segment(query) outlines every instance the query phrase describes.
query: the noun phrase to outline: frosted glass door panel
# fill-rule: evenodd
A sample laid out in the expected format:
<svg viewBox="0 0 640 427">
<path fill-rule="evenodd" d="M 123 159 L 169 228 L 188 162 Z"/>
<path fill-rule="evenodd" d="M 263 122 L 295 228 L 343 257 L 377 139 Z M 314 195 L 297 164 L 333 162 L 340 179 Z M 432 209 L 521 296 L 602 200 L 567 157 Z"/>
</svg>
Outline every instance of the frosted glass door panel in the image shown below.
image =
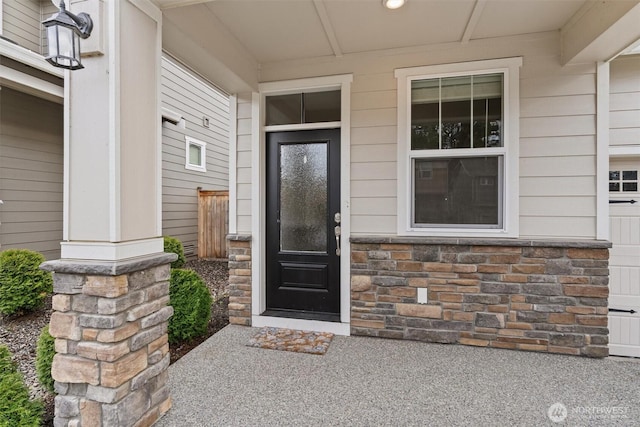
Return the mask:
<svg viewBox="0 0 640 427">
<path fill-rule="evenodd" d="M 309 252 L 327 252 L 327 197 L 328 193 L 327 180 L 327 143 L 306 143 L 302 144 L 292 144 L 280 145 L 280 251 Z"/>
</svg>

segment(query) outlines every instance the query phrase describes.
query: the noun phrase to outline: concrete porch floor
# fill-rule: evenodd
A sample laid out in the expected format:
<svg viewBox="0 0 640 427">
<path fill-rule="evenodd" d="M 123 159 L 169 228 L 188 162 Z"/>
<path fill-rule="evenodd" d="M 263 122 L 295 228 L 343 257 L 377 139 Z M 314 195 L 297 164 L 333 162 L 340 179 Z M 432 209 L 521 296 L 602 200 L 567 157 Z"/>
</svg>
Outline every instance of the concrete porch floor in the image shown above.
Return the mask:
<svg viewBox="0 0 640 427">
<path fill-rule="evenodd" d="M 346 425 L 350 426 L 459 425 L 555 425 L 546 414 L 550 406 L 561 402 L 567 409 L 567 417 L 561 425 L 640 425 L 640 362 L 636 359 L 609 358 L 600 360 L 567 356 L 361 337 L 335 337 L 325 356 L 253 348 L 245 345 L 259 329 L 239 326 L 228 326 L 168 368 L 173 407 L 157 426 L 197 426 Z"/>
</svg>

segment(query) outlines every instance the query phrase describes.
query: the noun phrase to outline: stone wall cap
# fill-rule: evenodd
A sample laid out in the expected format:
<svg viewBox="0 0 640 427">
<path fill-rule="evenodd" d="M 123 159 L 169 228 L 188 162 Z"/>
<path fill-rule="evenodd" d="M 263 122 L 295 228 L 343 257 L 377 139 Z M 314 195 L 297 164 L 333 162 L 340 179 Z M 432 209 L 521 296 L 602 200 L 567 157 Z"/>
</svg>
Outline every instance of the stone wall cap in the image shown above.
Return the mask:
<svg viewBox="0 0 640 427">
<path fill-rule="evenodd" d="M 251 241 L 253 236 L 249 235 L 233 234 L 229 234 L 226 238 L 230 241 Z"/>
<path fill-rule="evenodd" d="M 159 253 L 146 256 L 139 257 L 116 261 L 86 260 L 74 259 L 61 259 L 48 261 L 40 265 L 41 269 L 57 273 L 98 275 L 113 276 L 121 275 L 171 263 L 177 259 L 177 255 L 173 253 Z"/>
<path fill-rule="evenodd" d="M 359 244 L 402 244 L 425 245 L 458 245 L 481 246 L 500 246 L 523 247 L 575 248 L 594 249 L 603 249 L 612 247 L 612 242 L 604 240 L 561 240 L 543 239 L 479 238 L 418 237 L 396 236 L 351 236 L 349 242 Z"/>
</svg>

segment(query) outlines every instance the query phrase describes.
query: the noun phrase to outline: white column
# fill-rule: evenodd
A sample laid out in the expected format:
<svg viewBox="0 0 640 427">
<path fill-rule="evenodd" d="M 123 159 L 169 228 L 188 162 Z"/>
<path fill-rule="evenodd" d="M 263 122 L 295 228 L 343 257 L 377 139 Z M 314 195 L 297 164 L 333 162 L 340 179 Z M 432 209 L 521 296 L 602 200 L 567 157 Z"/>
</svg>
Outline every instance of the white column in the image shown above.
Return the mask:
<svg viewBox="0 0 640 427">
<path fill-rule="evenodd" d="M 65 200 L 64 231 L 61 258 L 103 261 L 116 261 L 163 252 L 161 217 L 161 137 L 160 86 L 161 30 L 162 15 L 159 9 L 148 0 L 86 0 L 72 2 L 72 12 L 89 12 L 94 20 L 94 28 L 91 37 L 82 43 L 83 52 L 89 52 L 92 56 L 83 58 L 84 69 L 66 73 L 65 113 L 68 125 L 65 145 Z"/>
</svg>

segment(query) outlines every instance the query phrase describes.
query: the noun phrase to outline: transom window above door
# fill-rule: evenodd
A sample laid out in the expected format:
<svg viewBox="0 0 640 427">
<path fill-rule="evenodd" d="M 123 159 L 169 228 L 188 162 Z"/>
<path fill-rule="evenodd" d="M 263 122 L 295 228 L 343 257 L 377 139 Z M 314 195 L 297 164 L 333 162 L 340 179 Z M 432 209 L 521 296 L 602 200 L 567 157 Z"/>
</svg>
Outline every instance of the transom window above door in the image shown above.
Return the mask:
<svg viewBox="0 0 640 427">
<path fill-rule="evenodd" d="M 265 100 L 266 114 L 265 125 L 269 126 L 329 122 L 337 122 L 341 120 L 341 90 L 333 90 L 331 91 L 298 93 L 290 94 L 266 96 Z"/>
</svg>

